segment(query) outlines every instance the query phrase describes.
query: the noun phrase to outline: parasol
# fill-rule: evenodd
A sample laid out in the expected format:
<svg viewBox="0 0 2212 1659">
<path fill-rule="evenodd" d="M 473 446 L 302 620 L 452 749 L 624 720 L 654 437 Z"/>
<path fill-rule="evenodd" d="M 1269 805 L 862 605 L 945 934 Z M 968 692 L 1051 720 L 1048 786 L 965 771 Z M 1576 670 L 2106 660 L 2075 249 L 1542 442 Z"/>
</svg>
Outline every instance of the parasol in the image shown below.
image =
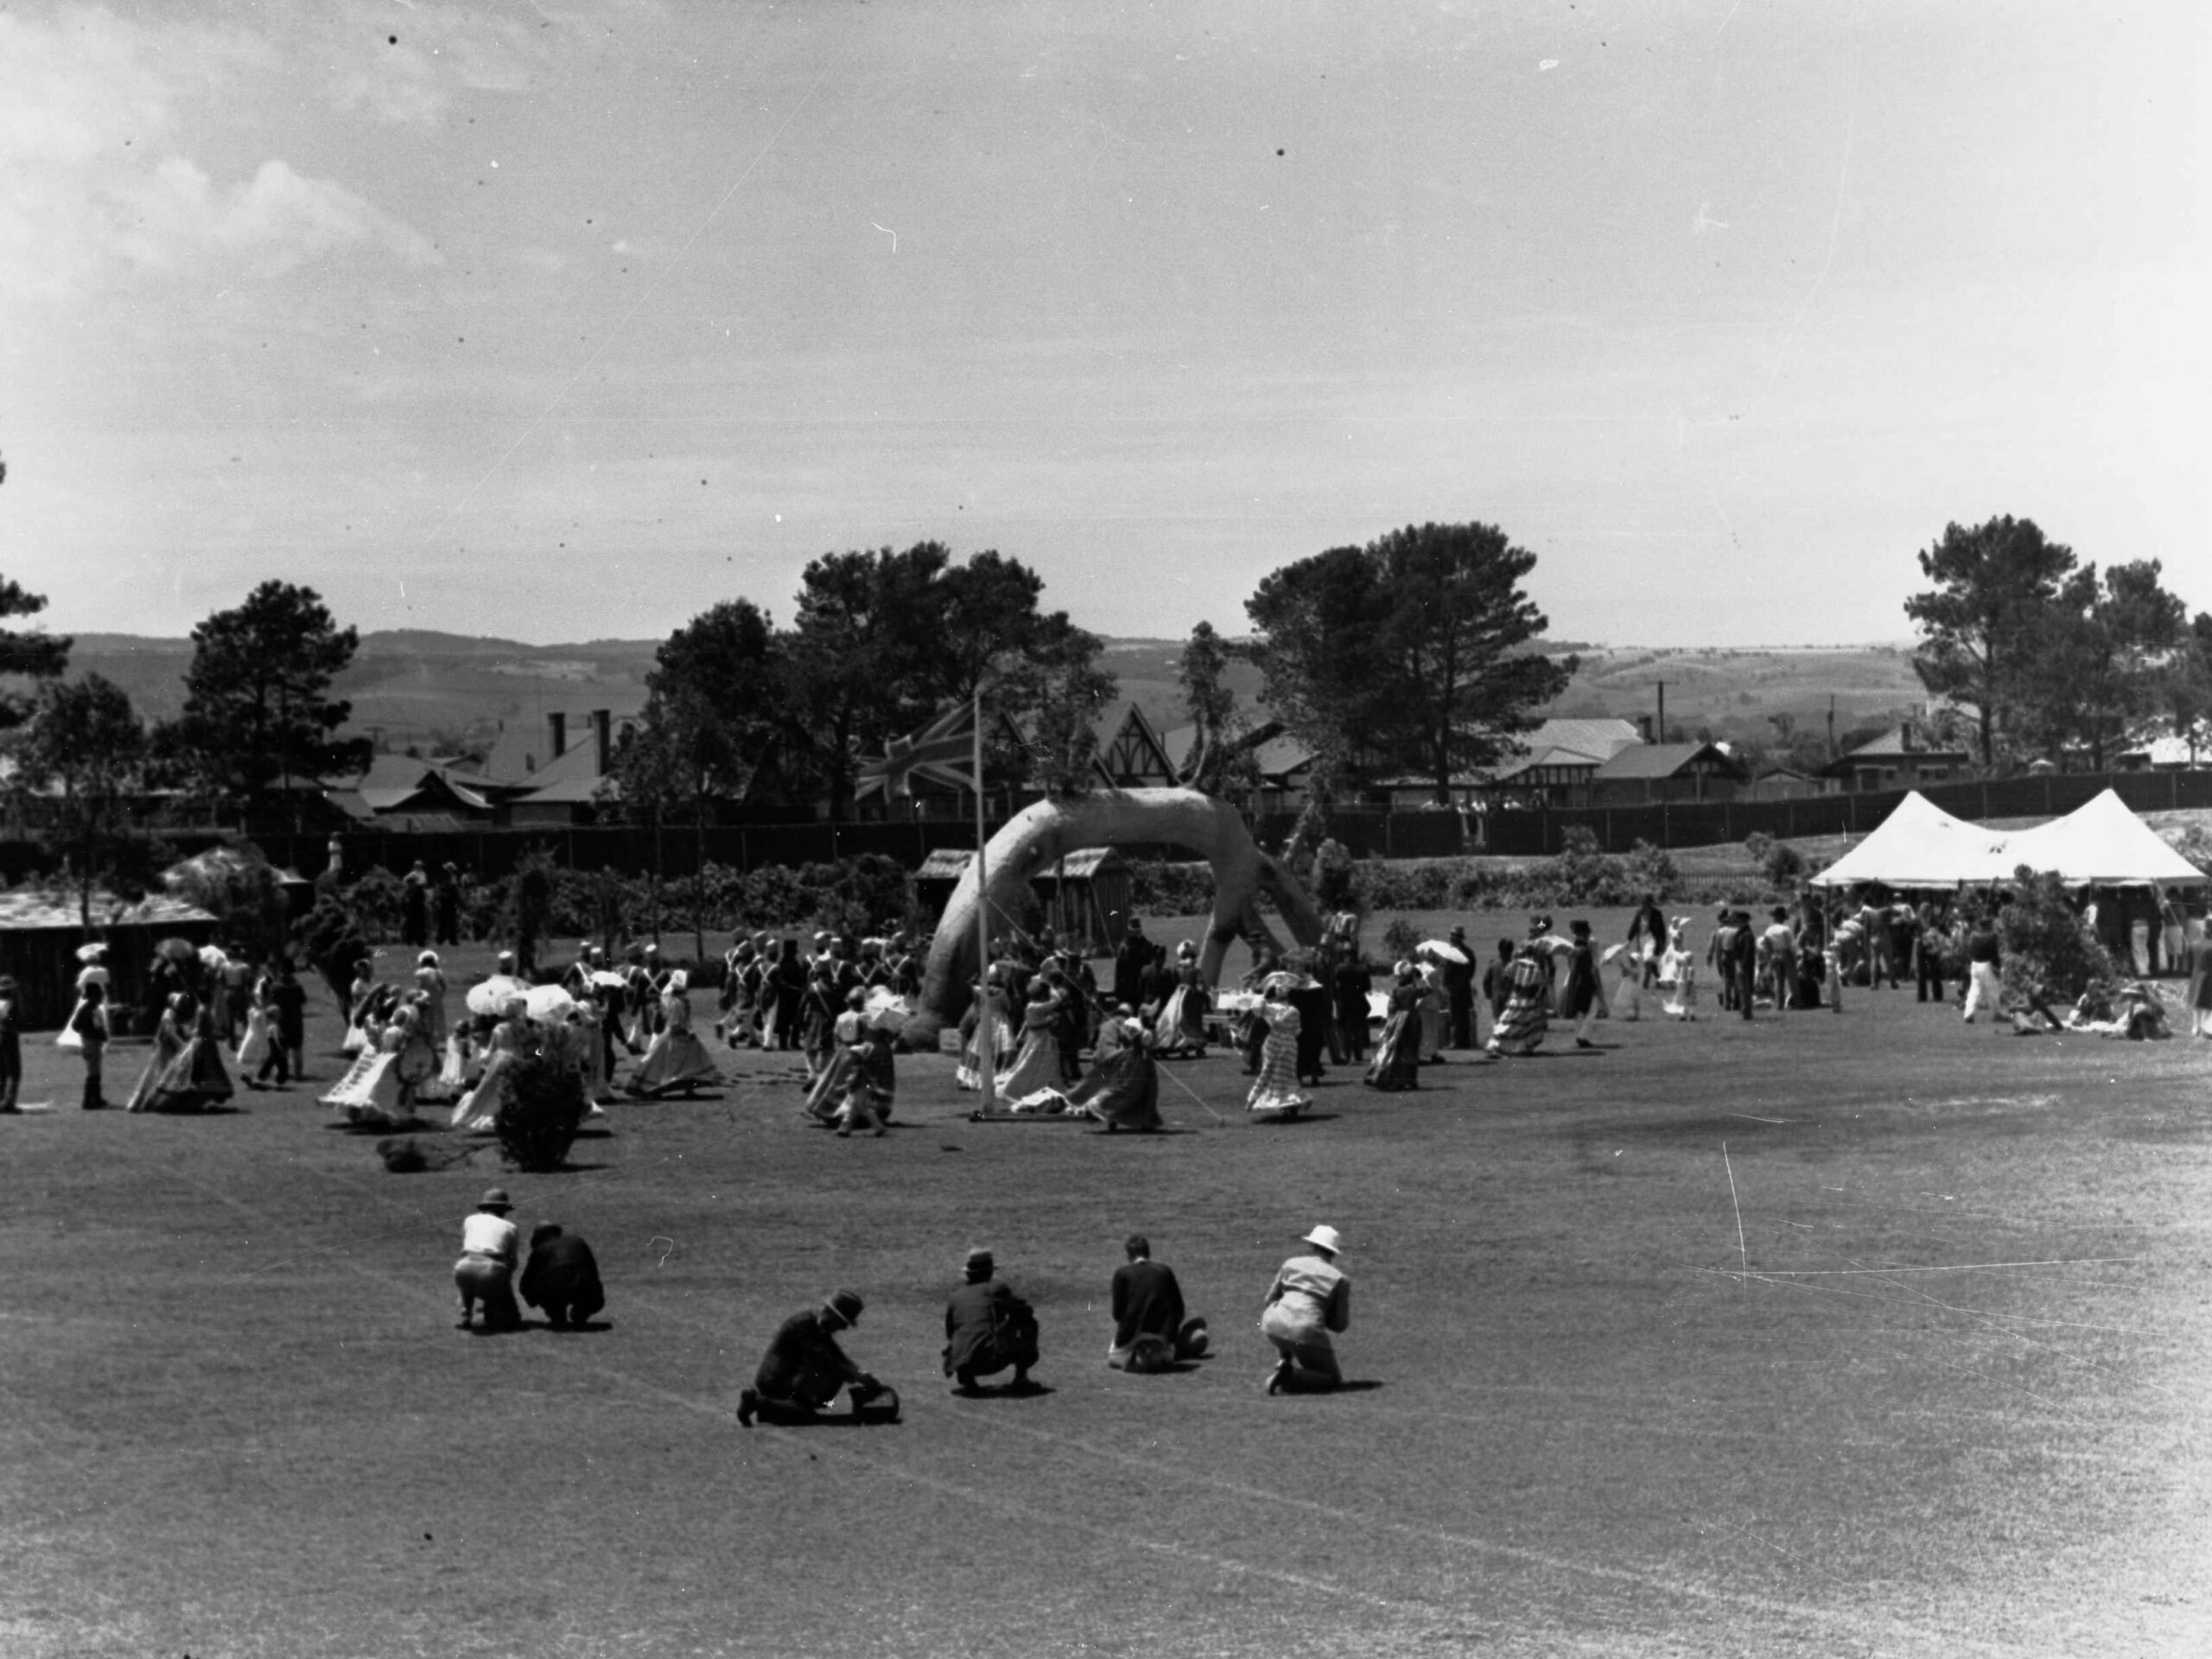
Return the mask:
<svg viewBox="0 0 2212 1659">
<path fill-rule="evenodd" d="M 227 965 L 227 957 L 219 947 L 212 943 L 200 947 L 198 953 L 199 960 L 209 969 L 219 969 Z"/>
<path fill-rule="evenodd" d="M 470 988 L 465 998 L 466 1006 L 471 1014 L 497 1016 L 501 1014 L 507 1001 L 514 997 L 524 995 L 530 988 L 524 982 L 511 976 L 494 975 Z"/>
<path fill-rule="evenodd" d="M 1422 941 L 1417 948 L 1417 953 L 1441 962 L 1446 962 L 1458 965 L 1465 965 L 1469 960 L 1466 955 L 1460 948 L 1445 940 L 1430 939 Z"/>
<path fill-rule="evenodd" d="M 604 969 L 592 971 L 588 980 L 592 986 L 601 988 L 621 988 L 628 982 L 623 974 Z"/>
<path fill-rule="evenodd" d="M 1629 948 L 1625 943 L 1618 943 L 1607 947 L 1603 953 L 1600 959 L 1603 964 L 1610 965 Z"/>
<path fill-rule="evenodd" d="M 549 1022 L 561 1020 L 577 1006 L 572 995 L 563 987 L 556 985 L 542 985 L 530 988 L 524 995 L 526 1015 L 532 1020 Z"/>
<path fill-rule="evenodd" d="M 186 939 L 175 936 L 161 940 L 155 947 L 155 953 L 158 957 L 179 963 L 192 963 L 199 960 L 197 949 Z"/>
<path fill-rule="evenodd" d="M 103 942 L 93 942 L 79 946 L 74 955 L 80 963 L 92 963 L 99 961 L 107 953 L 108 946 Z"/>
</svg>

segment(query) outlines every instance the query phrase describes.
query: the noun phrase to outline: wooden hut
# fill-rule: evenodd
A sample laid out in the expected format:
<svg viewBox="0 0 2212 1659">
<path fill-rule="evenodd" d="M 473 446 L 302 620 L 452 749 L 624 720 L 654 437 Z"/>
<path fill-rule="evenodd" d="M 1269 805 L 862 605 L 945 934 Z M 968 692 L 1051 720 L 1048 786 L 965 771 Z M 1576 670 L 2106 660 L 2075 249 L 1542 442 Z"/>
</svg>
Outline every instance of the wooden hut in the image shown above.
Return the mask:
<svg viewBox="0 0 2212 1659">
<path fill-rule="evenodd" d="M 1068 854 L 1064 860 L 1048 865 L 1029 883 L 1042 912 L 1043 924 L 1057 933 L 1089 940 L 1099 951 L 1109 951 L 1126 932 L 1132 893 L 1132 875 L 1127 862 L 1111 848 L 1091 848 Z M 915 875 L 917 899 L 925 911 L 940 914 L 975 856 L 973 850 L 941 849 L 930 853 Z"/>
<path fill-rule="evenodd" d="M 208 912 L 172 898 L 152 895 L 134 904 L 98 889 L 92 895 L 92 929 L 87 933 L 80 919 L 78 894 L 69 890 L 27 887 L 0 893 L 0 972 L 14 976 L 19 986 L 20 1024 L 24 1031 L 58 1030 L 74 1007 L 79 947 L 92 940 L 105 944 L 116 1034 L 149 1028 L 143 1015 L 156 945 L 165 938 L 181 938 L 196 948 L 213 942 L 219 924 Z"/>
</svg>

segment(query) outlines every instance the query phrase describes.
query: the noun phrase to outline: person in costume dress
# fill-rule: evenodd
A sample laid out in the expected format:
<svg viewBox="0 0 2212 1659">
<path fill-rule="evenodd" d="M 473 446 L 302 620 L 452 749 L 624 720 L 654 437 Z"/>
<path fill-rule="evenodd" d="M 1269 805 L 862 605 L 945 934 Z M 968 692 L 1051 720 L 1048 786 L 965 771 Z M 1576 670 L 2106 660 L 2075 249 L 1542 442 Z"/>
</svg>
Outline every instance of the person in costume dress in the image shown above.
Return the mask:
<svg viewBox="0 0 2212 1659">
<path fill-rule="evenodd" d="M 1187 940 L 1178 944 L 1173 988 L 1161 1009 L 1155 1028 L 1154 1052 L 1157 1058 L 1205 1058 L 1206 1047 L 1205 1019 L 1210 999 L 1199 971 L 1195 944 Z"/>
<path fill-rule="evenodd" d="M 1541 1046 L 1548 1027 L 1550 998 L 1542 945 L 1539 942 L 1550 926 L 1546 918 L 1532 927 L 1531 937 L 1518 948 L 1505 975 L 1507 998 L 1487 1047 L 1491 1055 L 1527 1055 L 1535 1053 Z"/>
<path fill-rule="evenodd" d="M 1006 992 L 995 976 L 981 988 L 980 997 L 973 997 L 962 1021 L 962 1051 L 956 1073 L 957 1087 L 979 1091 L 982 1086 L 982 1042 L 988 1040 L 991 1068 L 994 1077 L 1016 1046 Z"/>
<path fill-rule="evenodd" d="M 75 999 L 70 1016 L 56 1036 L 56 1046 L 74 1049 L 83 1045 L 76 1016 L 88 1003 L 87 987 L 99 985 L 103 1002 L 111 979 L 105 961 L 108 947 L 105 943 L 94 942 L 79 947 L 76 954 L 82 965 L 74 980 Z"/>
<path fill-rule="evenodd" d="M 1323 1053 L 1333 1038 L 1333 1014 L 1331 992 L 1325 984 L 1301 969 L 1289 971 L 1293 983 L 1285 998 L 1298 1014 L 1300 1022 L 1296 1046 L 1296 1075 L 1300 1082 L 1318 1086 L 1324 1073 Z"/>
<path fill-rule="evenodd" d="M 181 1044 L 158 1080 L 143 1109 L 164 1113 L 197 1113 L 227 1103 L 234 1094 L 209 1008 L 187 994 L 171 1013 Z"/>
<path fill-rule="evenodd" d="M 1660 983 L 1668 991 L 1662 1010 L 1675 1020 L 1694 1021 L 1696 1018 L 1697 994 L 1697 961 L 1687 943 L 1687 933 L 1691 918 L 1686 915 L 1675 918 L 1669 925 L 1668 948 L 1660 963 Z"/>
<path fill-rule="evenodd" d="M 2212 1037 L 2212 937 L 2209 937 L 2205 920 L 2192 918 L 2185 925 L 2187 936 L 2188 988 L 2184 1005 L 2189 1012 L 2190 1034 L 2201 1038 Z"/>
<path fill-rule="evenodd" d="M 807 1115 L 824 1125 L 836 1123 L 841 1114 L 845 1087 L 857 1063 L 858 1052 L 865 1039 L 865 993 L 856 988 L 847 996 L 847 1005 L 833 1025 L 833 1045 L 828 1064 L 810 1084 L 805 1108 Z"/>
<path fill-rule="evenodd" d="M 376 1051 L 365 1056 L 323 1100 L 353 1122 L 397 1128 L 413 1122 L 417 1089 L 435 1077 L 440 1061 L 428 1040 L 420 1007 L 411 1001 L 399 1007 L 380 1029 Z"/>
<path fill-rule="evenodd" d="M 1101 1023 L 1096 1062 L 1090 1075 L 1067 1092 L 1068 1110 L 1097 1119 L 1111 1133 L 1125 1128 L 1142 1132 L 1156 1131 L 1165 1126 L 1159 1108 L 1159 1076 L 1151 1052 L 1153 1038 L 1150 1031 L 1126 1004 Z"/>
<path fill-rule="evenodd" d="M 420 954 L 415 973 L 416 992 L 422 1012 L 424 1033 L 434 1048 L 442 1049 L 449 1028 L 446 1001 L 448 983 L 435 951 L 425 950 Z"/>
<path fill-rule="evenodd" d="M 520 996 L 507 1000 L 500 1019 L 486 1039 L 484 1071 L 475 1084 L 454 1106 L 449 1126 L 456 1130 L 490 1130 L 505 1098 L 506 1075 L 524 1049 L 527 1039 L 524 1028 L 526 1003 Z"/>
<path fill-rule="evenodd" d="M 1344 948 L 1330 973 L 1330 988 L 1335 1004 L 1334 1028 L 1347 1063 L 1355 1065 L 1365 1065 L 1371 1014 L 1369 1000 L 1373 982 L 1373 973 L 1354 942 Z"/>
<path fill-rule="evenodd" d="M 688 991 L 688 974 L 678 969 L 669 976 L 660 998 L 659 1027 L 641 1064 L 634 1071 L 628 1085 L 630 1094 L 661 1096 L 679 1089 L 687 1098 L 694 1096 L 701 1084 L 718 1085 L 724 1081 L 709 1052 L 692 1028 L 692 1014 Z"/>
<path fill-rule="evenodd" d="M 1600 979 L 1592 947 L 1590 924 L 1579 918 L 1570 925 L 1573 939 L 1560 1008 L 1561 1017 L 1575 1020 L 1574 1045 L 1580 1050 L 1594 1048 L 1591 1035 L 1598 1009 Z"/>
<path fill-rule="evenodd" d="M 104 1055 L 110 1037 L 106 1006 L 106 986 L 104 981 L 91 981 L 80 986 L 80 999 L 71 1020 L 68 1033 L 74 1037 L 85 1064 L 85 1078 L 81 1105 L 83 1109 L 99 1109 L 107 1108 L 103 1089 Z"/>
<path fill-rule="evenodd" d="M 994 1086 L 998 1098 L 1012 1109 L 1042 1094 L 1058 1095 L 1064 1084 L 1059 1051 L 1060 1002 L 1049 982 L 1039 978 L 1023 1017 L 1019 1049 L 1011 1066 L 999 1075 Z"/>
<path fill-rule="evenodd" d="M 1447 995 L 1444 982 L 1442 963 L 1425 958 L 1415 965 L 1421 994 L 1419 1024 L 1419 1064 L 1427 1065 L 1440 1063 L 1448 1027 Z"/>
<path fill-rule="evenodd" d="M 1363 1078 L 1366 1086 L 1386 1091 L 1402 1091 L 1418 1089 L 1421 1007 L 1423 995 L 1416 969 L 1409 960 L 1395 964 L 1382 1031 Z"/>
<path fill-rule="evenodd" d="M 156 1028 L 151 1052 L 124 1106 L 126 1112 L 142 1113 L 150 1109 L 150 1102 L 164 1072 L 184 1046 L 185 1037 L 178 1010 L 185 994 L 178 993 L 169 995 Z"/>
<path fill-rule="evenodd" d="M 1294 976 L 1280 970 L 1264 982 L 1262 1007 L 1268 1031 L 1262 1049 L 1260 1072 L 1247 1096 L 1247 1116 L 1256 1121 L 1282 1121 L 1296 1116 L 1311 1107 L 1311 1099 L 1298 1091 L 1298 1047 L 1302 1028 L 1301 1013 L 1287 1000 L 1297 982 Z"/>
<path fill-rule="evenodd" d="M 1328 1391 L 1343 1386 L 1343 1378 L 1331 1338 L 1349 1329 L 1350 1281 L 1337 1262 L 1341 1251 L 1340 1237 L 1334 1227 L 1316 1225 L 1300 1242 L 1312 1247 L 1310 1252 L 1289 1258 L 1281 1268 L 1270 1287 L 1260 1323 L 1262 1332 L 1281 1357 L 1264 1383 L 1268 1394 Z"/>
<path fill-rule="evenodd" d="M 888 1024 L 863 1020 L 841 1095 L 836 1133 L 840 1138 L 849 1137 L 855 1128 L 868 1128 L 878 1139 L 885 1135 L 895 1096 L 895 1033 Z M 866 995 L 856 987 L 855 995 Z"/>
<path fill-rule="evenodd" d="M 346 1001 L 346 1028 L 341 1045 L 342 1053 L 357 1056 L 376 1046 L 366 1028 L 366 1023 L 381 988 L 374 977 L 373 964 L 370 959 L 357 961 Z"/>
<path fill-rule="evenodd" d="M 261 1072 L 269 1065 L 276 1045 L 266 995 L 273 976 L 266 971 L 251 980 L 244 997 L 244 1033 L 238 1041 L 233 1060 L 239 1080 L 251 1089 L 262 1090 Z"/>
</svg>

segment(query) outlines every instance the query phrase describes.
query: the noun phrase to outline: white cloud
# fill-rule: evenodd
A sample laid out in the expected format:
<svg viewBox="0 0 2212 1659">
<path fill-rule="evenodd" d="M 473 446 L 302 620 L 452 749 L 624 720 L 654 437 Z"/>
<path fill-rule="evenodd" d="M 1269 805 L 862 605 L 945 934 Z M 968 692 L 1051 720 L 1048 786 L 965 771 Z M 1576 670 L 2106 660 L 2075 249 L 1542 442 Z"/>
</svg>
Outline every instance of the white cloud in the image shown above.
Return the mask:
<svg viewBox="0 0 2212 1659">
<path fill-rule="evenodd" d="M 285 76 L 284 56 L 269 41 L 231 26 L 137 22 L 98 10 L 62 12 L 41 21 L 0 14 L 0 289 L 16 296 L 70 297 L 117 278 L 214 265 L 221 275 L 270 278 L 347 248 L 371 250 L 415 266 L 440 261 L 429 239 L 341 183 L 302 175 L 281 158 L 263 159 L 249 175 L 219 181 L 189 152 L 196 139 L 236 151 L 238 133 L 198 131 L 181 112 L 237 109 L 254 89 Z"/>
</svg>

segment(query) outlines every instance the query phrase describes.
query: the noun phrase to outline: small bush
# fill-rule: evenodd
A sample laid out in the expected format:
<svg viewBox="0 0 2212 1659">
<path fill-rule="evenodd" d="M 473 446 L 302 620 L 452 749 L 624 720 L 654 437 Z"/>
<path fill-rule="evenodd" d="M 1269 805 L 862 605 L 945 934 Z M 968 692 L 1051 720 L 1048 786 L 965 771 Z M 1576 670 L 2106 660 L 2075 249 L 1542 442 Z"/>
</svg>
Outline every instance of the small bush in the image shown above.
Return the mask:
<svg viewBox="0 0 2212 1659">
<path fill-rule="evenodd" d="M 530 1172 L 547 1172 L 561 1168 L 590 1106 L 582 1077 L 558 1042 L 550 1039 L 550 1034 L 532 1027 L 529 1046 L 506 1071 L 504 1099 L 494 1117 L 494 1131 L 504 1155 L 518 1168 Z"/>
<path fill-rule="evenodd" d="M 1393 963 L 1411 958 L 1422 937 L 1408 918 L 1401 916 L 1393 918 L 1384 930 L 1382 939 L 1384 949 Z"/>
</svg>

